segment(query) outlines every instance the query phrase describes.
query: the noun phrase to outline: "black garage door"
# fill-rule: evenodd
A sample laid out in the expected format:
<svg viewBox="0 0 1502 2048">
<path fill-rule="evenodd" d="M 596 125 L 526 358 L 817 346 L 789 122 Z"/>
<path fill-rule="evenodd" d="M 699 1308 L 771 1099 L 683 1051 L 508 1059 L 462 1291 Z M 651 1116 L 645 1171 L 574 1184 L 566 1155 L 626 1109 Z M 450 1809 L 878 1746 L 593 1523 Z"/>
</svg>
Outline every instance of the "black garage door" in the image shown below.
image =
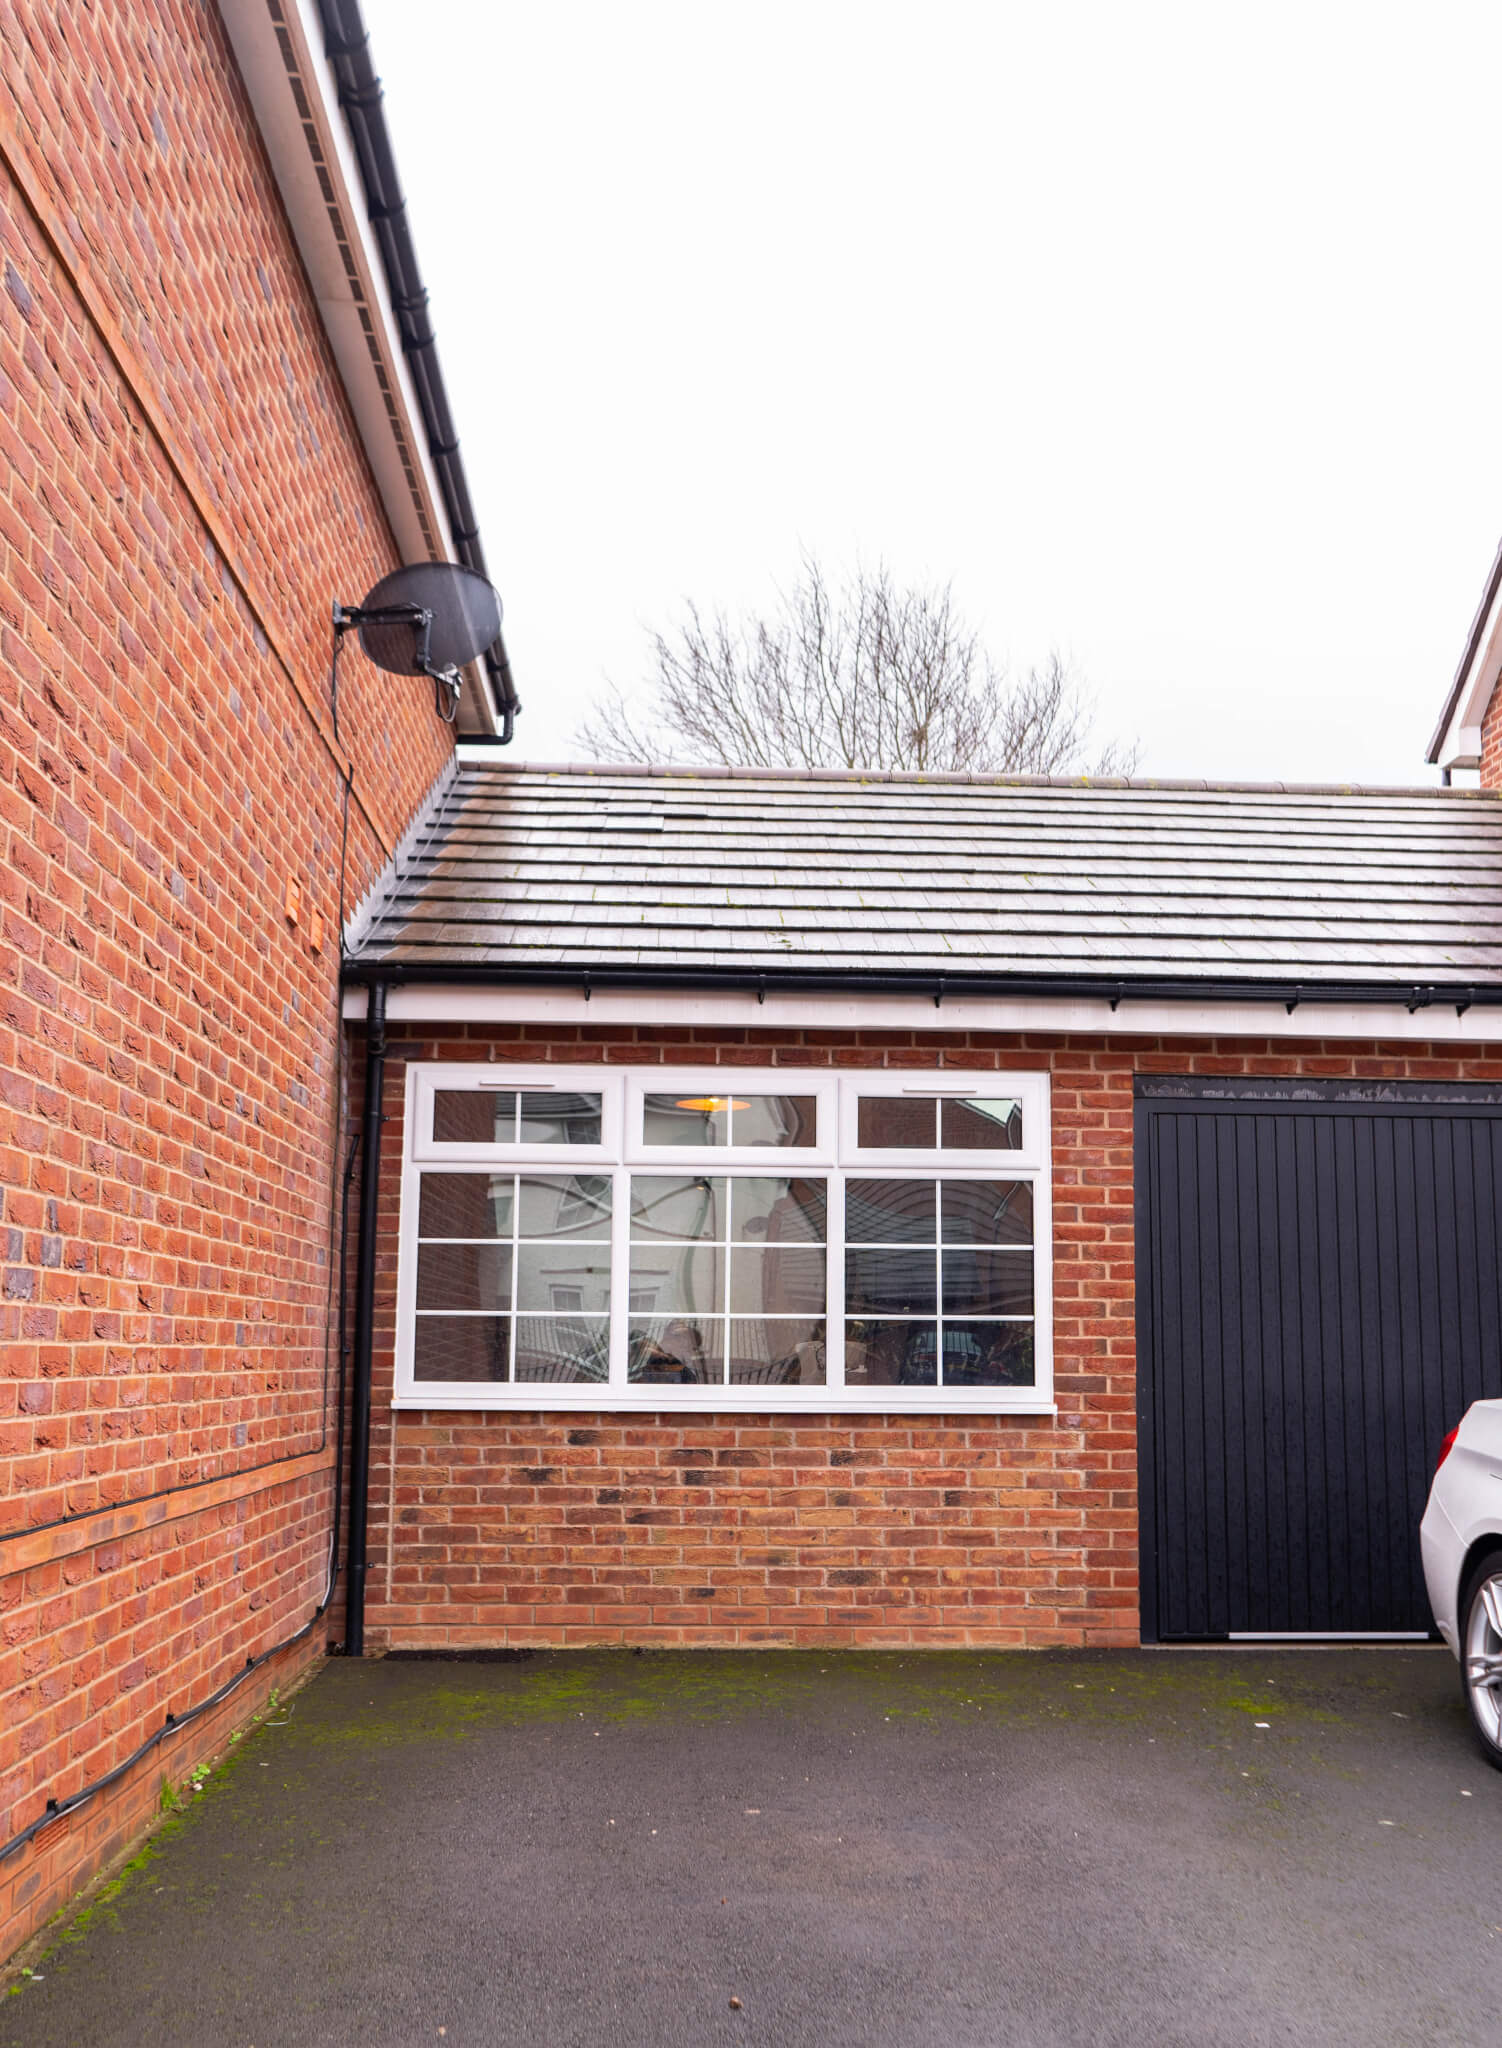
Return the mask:
<svg viewBox="0 0 1502 2048">
<path fill-rule="evenodd" d="M 1144 1636 L 1153 1641 L 1250 1634 L 1421 1631 L 1430 1627 L 1416 1531 L 1441 1438 L 1474 1398 L 1502 1394 L 1502 1261 L 1497 1240 L 1502 1188 L 1502 1104 L 1495 1091 L 1388 1084 L 1235 1084 L 1142 1079 L 1136 1106 L 1137 1309 Z"/>
</svg>

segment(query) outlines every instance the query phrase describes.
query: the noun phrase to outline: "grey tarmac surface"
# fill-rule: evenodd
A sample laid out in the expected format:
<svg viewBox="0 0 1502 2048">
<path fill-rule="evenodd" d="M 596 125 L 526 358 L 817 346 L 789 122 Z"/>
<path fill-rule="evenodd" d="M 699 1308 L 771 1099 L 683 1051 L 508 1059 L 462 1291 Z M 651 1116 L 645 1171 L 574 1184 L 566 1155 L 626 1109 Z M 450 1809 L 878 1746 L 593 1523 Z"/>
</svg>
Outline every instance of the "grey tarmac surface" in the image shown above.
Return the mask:
<svg viewBox="0 0 1502 2048">
<path fill-rule="evenodd" d="M 506 1662 L 337 1662 L 244 1741 L 119 1885 L 51 1946 L 0 2009 L 3 2048 L 129 2048 L 136 2043 L 246 2048 L 611 2044 L 611 2048 L 897 2044 L 998 2048 L 1003 2044 L 1495 2044 L 1502 2039 L 1502 1779 L 1473 1752 L 1449 1655 L 1420 1650 L 970 1654 L 545 1653 Z"/>
</svg>

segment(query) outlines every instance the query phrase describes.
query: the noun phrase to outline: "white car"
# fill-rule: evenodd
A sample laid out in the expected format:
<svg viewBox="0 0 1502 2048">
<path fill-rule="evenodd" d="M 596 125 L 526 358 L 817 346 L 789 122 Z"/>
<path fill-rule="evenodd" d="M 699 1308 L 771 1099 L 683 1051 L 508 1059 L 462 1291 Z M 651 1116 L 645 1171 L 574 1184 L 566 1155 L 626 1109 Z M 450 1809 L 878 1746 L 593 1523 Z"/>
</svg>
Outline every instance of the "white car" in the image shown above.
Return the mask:
<svg viewBox="0 0 1502 2048">
<path fill-rule="evenodd" d="M 1463 1690 L 1483 1754 L 1493 1766 L 1502 1770 L 1502 1398 L 1477 1401 L 1443 1443 L 1420 1530 L 1422 1559 L 1430 1602 L 1439 1631 L 1460 1661 Z"/>
</svg>

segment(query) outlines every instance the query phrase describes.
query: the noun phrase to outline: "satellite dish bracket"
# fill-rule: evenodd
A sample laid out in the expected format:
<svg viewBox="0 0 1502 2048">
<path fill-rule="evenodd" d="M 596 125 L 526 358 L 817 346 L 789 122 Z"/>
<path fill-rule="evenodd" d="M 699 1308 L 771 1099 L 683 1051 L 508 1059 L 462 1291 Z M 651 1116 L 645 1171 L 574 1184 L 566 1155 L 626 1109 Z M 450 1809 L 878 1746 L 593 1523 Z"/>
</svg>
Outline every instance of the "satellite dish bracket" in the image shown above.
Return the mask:
<svg viewBox="0 0 1502 2048">
<path fill-rule="evenodd" d="M 396 604 L 378 607 L 346 606 L 336 603 L 333 612 L 334 629 L 338 635 L 365 625 L 391 625 L 410 624 L 415 631 L 414 672 L 431 674 L 430 647 L 433 613 L 430 608 L 414 604 Z"/>
<path fill-rule="evenodd" d="M 411 625 L 414 637 L 413 673 L 427 675 L 434 684 L 435 711 L 448 725 L 455 723 L 463 687 L 458 669 L 435 667 L 431 660 L 431 637 L 434 615 L 429 607 L 407 603 L 379 606 L 346 606 L 335 602 L 333 609 L 335 644 L 331 675 L 331 697 L 335 732 L 338 736 L 338 714 L 337 693 L 338 651 L 346 632 L 368 626 Z"/>
</svg>

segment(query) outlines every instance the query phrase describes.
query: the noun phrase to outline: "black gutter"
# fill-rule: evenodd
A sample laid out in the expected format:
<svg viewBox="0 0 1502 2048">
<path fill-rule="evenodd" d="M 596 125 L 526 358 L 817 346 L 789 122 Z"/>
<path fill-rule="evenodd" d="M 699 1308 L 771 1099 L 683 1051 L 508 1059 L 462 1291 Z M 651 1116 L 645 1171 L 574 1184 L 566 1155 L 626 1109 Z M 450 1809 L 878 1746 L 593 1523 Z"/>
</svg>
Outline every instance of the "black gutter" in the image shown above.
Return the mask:
<svg viewBox="0 0 1502 2048">
<path fill-rule="evenodd" d="M 363 1656 L 366 1575 L 374 1304 L 383 1090 L 386 1046 L 386 985 L 378 980 L 372 985 L 365 1028 L 366 1059 L 361 1140 L 362 1166 L 356 1267 L 349 1498 L 346 1654 Z"/>
<path fill-rule="evenodd" d="M 370 56 L 368 35 L 357 0 L 318 0 L 326 50 L 356 154 L 369 215 L 376 237 L 404 352 L 423 419 L 424 431 L 460 562 L 483 575 L 489 575 L 427 308 L 428 295 L 420 272 L 383 105 L 382 90 Z M 501 633 L 482 657 L 495 707 L 502 720 L 501 743 L 510 743 L 520 704 Z"/>
<path fill-rule="evenodd" d="M 939 1007 L 947 996 L 1044 997 L 1105 1000 L 1113 1007 L 1132 1001 L 1208 1003 L 1238 1000 L 1278 1003 L 1290 1011 L 1305 1003 L 1402 1004 L 1411 1011 L 1453 1004 L 1458 1014 L 1473 1006 L 1502 1006 L 1502 983 L 1382 981 L 1277 981 L 1248 977 L 1138 977 L 1104 974 L 1039 975 L 953 971 L 875 971 L 587 966 L 580 964 L 504 964 L 351 959 L 342 974 L 346 985 L 558 986 L 578 989 L 586 996 L 601 988 L 704 992 L 889 994 L 928 997 Z"/>
</svg>

